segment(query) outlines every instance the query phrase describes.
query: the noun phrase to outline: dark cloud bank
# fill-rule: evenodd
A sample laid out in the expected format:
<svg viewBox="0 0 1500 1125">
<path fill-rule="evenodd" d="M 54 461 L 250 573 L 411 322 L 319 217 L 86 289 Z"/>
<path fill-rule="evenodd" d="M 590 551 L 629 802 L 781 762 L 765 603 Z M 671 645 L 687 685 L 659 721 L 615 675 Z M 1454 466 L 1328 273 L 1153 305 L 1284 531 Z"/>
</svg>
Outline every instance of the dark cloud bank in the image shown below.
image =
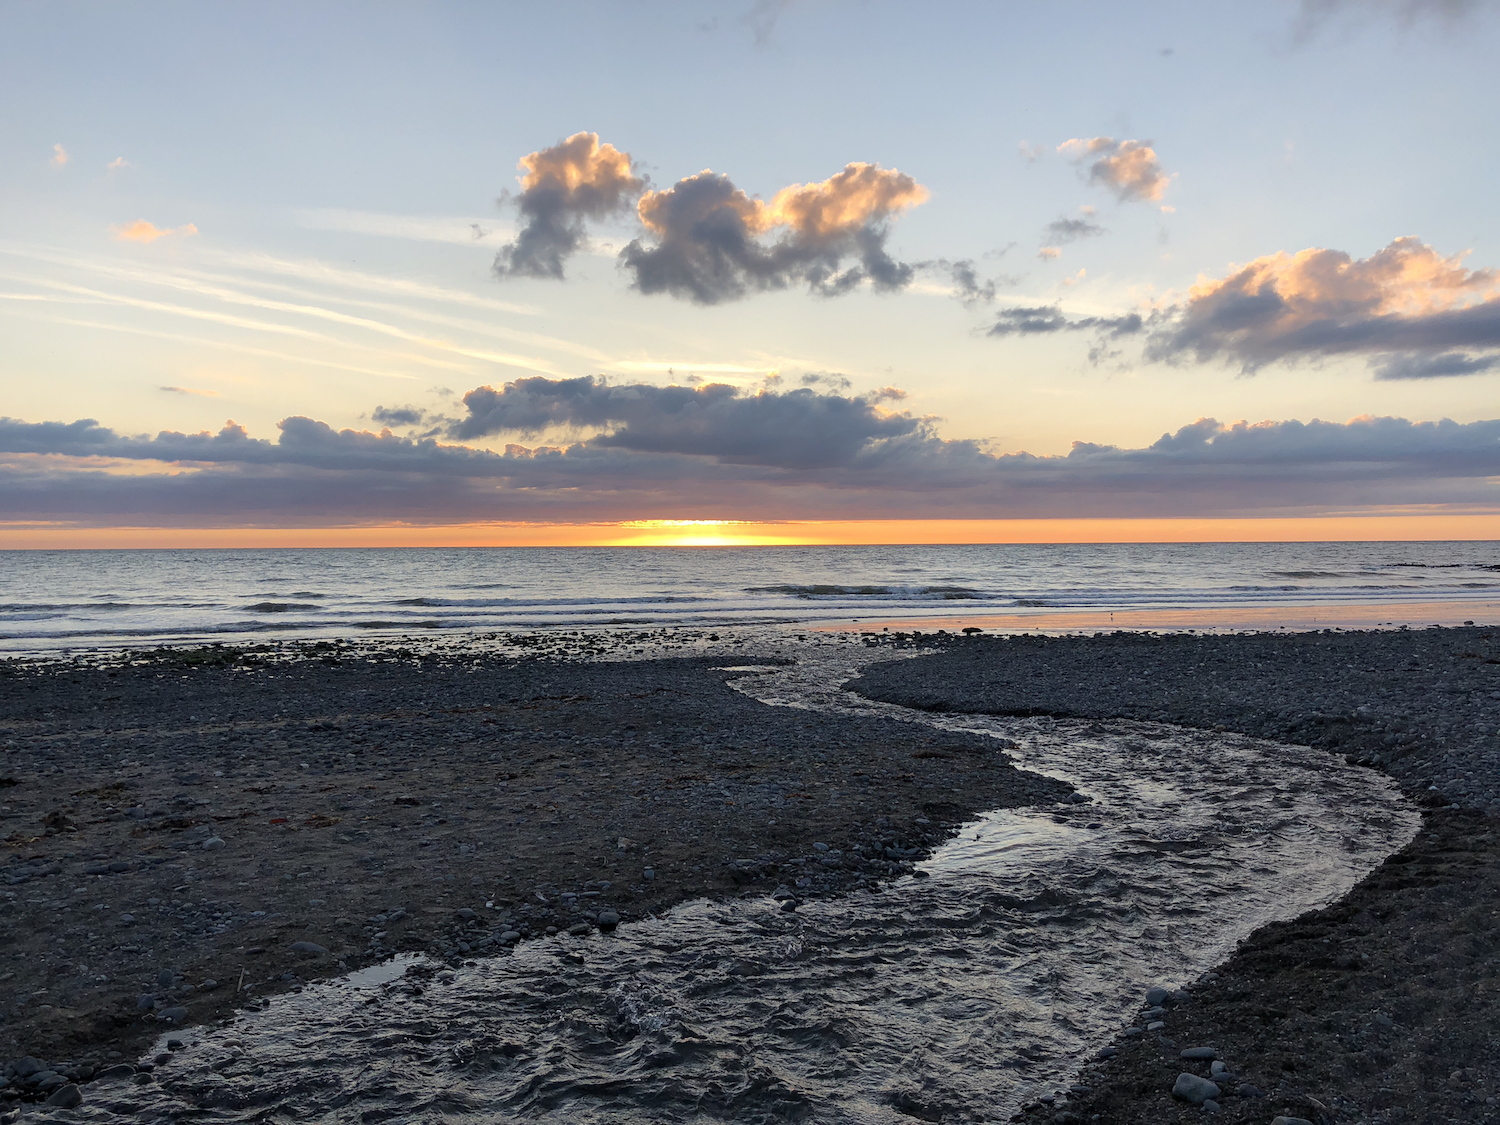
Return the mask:
<svg viewBox="0 0 1500 1125">
<path fill-rule="evenodd" d="M 452 438 L 587 431 L 590 435 L 563 444 L 507 445 L 502 452 L 420 438 L 335 428 L 306 417 L 285 418 L 276 441 L 255 438 L 231 423 L 216 433 L 127 436 L 90 421 L 42 423 L 0 419 L 0 519 L 66 521 L 98 525 L 285 526 L 404 521 L 427 524 L 503 520 L 949 518 L 1275 515 L 1436 504 L 1494 509 L 1500 502 L 1500 421 L 1415 423 L 1396 418 L 1224 425 L 1204 418 L 1138 450 L 1078 442 L 1066 456 L 994 455 L 975 442 L 940 438 L 931 421 L 889 407 L 900 392 L 861 396 L 802 389 L 751 393 L 716 384 L 695 389 L 574 379 L 528 378 L 465 395 L 466 416 L 449 424 Z M 120 462 L 155 462 L 150 473 L 116 471 Z"/>
</svg>

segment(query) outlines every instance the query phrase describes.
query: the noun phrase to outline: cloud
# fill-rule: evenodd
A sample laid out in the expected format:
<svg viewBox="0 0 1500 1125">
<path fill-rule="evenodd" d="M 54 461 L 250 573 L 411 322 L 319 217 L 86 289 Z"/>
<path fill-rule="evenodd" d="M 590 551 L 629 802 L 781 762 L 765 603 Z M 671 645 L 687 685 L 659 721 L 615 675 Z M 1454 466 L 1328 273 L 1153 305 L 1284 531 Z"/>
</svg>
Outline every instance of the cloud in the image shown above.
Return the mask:
<svg viewBox="0 0 1500 1125">
<path fill-rule="evenodd" d="M 585 220 L 605 218 L 627 207 L 641 192 L 646 182 L 632 171 L 631 156 L 606 143 L 601 145 L 597 134 L 580 132 L 553 146 L 525 155 L 518 166 L 525 172 L 515 202 L 523 224 L 514 241 L 501 248 L 494 261 L 494 272 L 501 277 L 563 278 L 566 260 L 587 246 Z"/>
<path fill-rule="evenodd" d="M 1061 251 L 1059 247 L 1044 246 L 1038 250 L 1037 258 L 1044 260 L 1055 260 L 1061 256 Z"/>
<path fill-rule="evenodd" d="M 108 172 L 116 172 L 131 167 L 131 162 L 127 161 L 123 156 L 119 156 L 112 161 L 105 167 Z"/>
<path fill-rule="evenodd" d="M 751 30 L 756 47 L 764 47 L 769 43 L 779 18 L 792 6 L 793 0 L 756 0 L 752 7 L 741 16 L 739 22 Z"/>
<path fill-rule="evenodd" d="M 69 162 L 70 156 L 62 144 L 58 143 L 53 146 L 53 155 L 50 159 L 50 163 L 59 168 L 66 166 Z"/>
<path fill-rule="evenodd" d="M 372 412 L 371 417 L 375 422 L 384 426 L 415 426 L 421 424 L 426 416 L 424 411 L 410 406 L 405 407 L 387 408 L 383 406 L 377 406 Z"/>
<path fill-rule="evenodd" d="M 1492 371 L 1500 360 L 1500 270 L 1464 268 L 1461 254 L 1446 258 L 1415 237 L 1402 237 L 1365 259 L 1354 259 L 1346 252 L 1317 248 L 1259 258 L 1220 279 L 1200 279 L 1183 302 L 1161 315 L 1147 344 L 1147 358 L 1172 361 L 1190 357 L 1202 363 L 1223 357 L 1250 374 L 1268 364 L 1342 355 L 1368 355 L 1381 378 L 1421 378 Z"/>
<path fill-rule="evenodd" d="M 846 293 L 867 279 L 877 291 L 897 290 L 911 283 L 916 267 L 893 260 L 885 249 L 890 219 L 927 199 L 928 192 L 909 175 L 871 163 L 850 163 L 840 172 L 821 183 L 795 184 L 779 191 L 769 203 L 749 196 L 725 176 L 706 170 L 661 191 L 649 191 L 638 200 L 638 215 L 649 236 L 633 240 L 620 254 L 620 261 L 632 276 L 632 286 L 644 294 L 666 293 L 702 304 L 713 304 L 742 297 L 752 291 L 777 290 L 804 281 L 812 292 L 828 296 Z"/>
<path fill-rule="evenodd" d="M 183 395 L 202 397 L 221 397 L 221 393 L 216 391 L 175 386 L 169 386 L 163 385 L 159 389 L 164 392 Z"/>
<path fill-rule="evenodd" d="M 1138 312 L 1109 317 L 1092 316 L 1084 317 L 1070 317 L 1057 306 L 1015 307 L 1002 310 L 986 335 L 1001 337 L 1017 335 L 1025 336 L 1054 334 L 1060 332 L 1094 331 L 1111 338 L 1134 334 L 1141 331 L 1145 325 L 1145 320 Z"/>
<path fill-rule="evenodd" d="M 1500 370 L 1500 353 L 1472 354 L 1461 352 L 1442 352 L 1431 356 L 1414 353 L 1402 353 L 1378 360 L 1373 364 L 1378 380 L 1402 380 L 1471 375 Z"/>
<path fill-rule="evenodd" d="M 179 227 L 166 229 L 158 228 L 148 221 L 142 219 L 131 223 L 112 226 L 110 231 L 117 240 L 149 243 L 163 237 L 174 236 L 185 237 L 198 234 L 198 230 L 194 224 L 189 223 Z"/>
<path fill-rule="evenodd" d="M 1298 13 L 1293 22 L 1292 33 L 1294 41 L 1305 44 L 1326 26 L 1337 21 L 1360 23 L 1393 18 L 1400 25 L 1409 29 L 1422 20 L 1433 20 L 1451 27 L 1483 10 L 1480 0 L 1301 0 Z"/>
<path fill-rule="evenodd" d="M 1103 227 L 1087 218 L 1075 218 L 1061 217 L 1046 226 L 1046 234 L 1050 242 L 1064 243 L 1082 238 L 1095 237 L 1107 233 Z"/>
<path fill-rule="evenodd" d="M 1034 163 L 1044 154 L 1045 150 L 1042 145 L 1034 145 L 1022 140 L 1019 144 L 1019 152 L 1023 159 L 1030 163 Z"/>
<path fill-rule="evenodd" d="M 1101 184 L 1114 192 L 1121 201 L 1155 201 L 1161 198 L 1172 177 L 1164 172 L 1149 141 L 1128 140 L 1118 141 L 1110 137 L 1096 137 L 1089 139 L 1071 139 L 1058 146 L 1058 151 L 1080 163 L 1089 161 L 1088 179 L 1090 183 Z"/>
<path fill-rule="evenodd" d="M 1066 455 L 989 454 L 977 442 L 943 439 L 928 422 L 875 410 L 873 400 L 799 391 L 745 397 L 717 389 L 567 386 L 545 379 L 505 407 L 530 420 L 603 416 L 614 429 L 565 447 L 509 445 L 501 452 L 330 426 L 305 416 L 284 418 L 275 442 L 253 437 L 231 421 L 215 433 L 127 436 L 90 421 L 33 423 L 0 418 L 0 519 L 42 519 L 102 526 L 323 526 L 400 521 L 427 524 L 497 520 L 609 520 L 703 516 L 741 519 L 1062 517 L 1300 515 L 1419 505 L 1500 511 L 1500 420 L 1423 422 L 1364 416 L 1345 422 L 1193 422 L 1140 449 L 1077 441 Z"/>
<path fill-rule="evenodd" d="M 966 306 L 994 302 L 1000 281 L 996 279 L 983 279 L 978 275 L 974 261 L 966 259 L 958 261 L 939 260 L 930 264 L 932 268 L 947 272 L 951 281 L 955 298 Z"/>
<path fill-rule="evenodd" d="M 750 393 L 723 383 L 692 387 L 634 384 L 614 385 L 592 377 L 551 380 L 541 377 L 516 379 L 497 390 L 489 385 L 471 390 L 463 399 L 468 416 L 452 425 L 450 436 L 463 440 L 500 433 L 537 434 L 552 428 L 603 428 L 589 445 L 641 452 L 712 457 L 724 462 L 797 468 L 849 464 L 870 442 L 921 432 L 923 423 L 907 414 L 886 412 L 876 404 L 882 396 L 859 397 L 817 392 L 808 388 Z"/>
</svg>

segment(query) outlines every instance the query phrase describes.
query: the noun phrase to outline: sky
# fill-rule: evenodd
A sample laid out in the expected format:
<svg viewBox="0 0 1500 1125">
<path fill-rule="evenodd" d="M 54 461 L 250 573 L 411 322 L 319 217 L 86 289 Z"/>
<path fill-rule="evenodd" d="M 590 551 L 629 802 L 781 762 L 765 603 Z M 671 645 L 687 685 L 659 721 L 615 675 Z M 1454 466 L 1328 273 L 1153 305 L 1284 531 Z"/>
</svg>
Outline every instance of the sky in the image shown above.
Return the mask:
<svg viewBox="0 0 1500 1125">
<path fill-rule="evenodd" d="M 490 4 L 11 3 L 0 18 L 0 546 L 214 543 L 945 541 L 1056 538 L 1500 538 L 1500 131 L 1485 79 L 1500 51 L 1500 4 L 1484 0 L 1276 0 L 1263 4 L 757 2 Z"/>
</svg>

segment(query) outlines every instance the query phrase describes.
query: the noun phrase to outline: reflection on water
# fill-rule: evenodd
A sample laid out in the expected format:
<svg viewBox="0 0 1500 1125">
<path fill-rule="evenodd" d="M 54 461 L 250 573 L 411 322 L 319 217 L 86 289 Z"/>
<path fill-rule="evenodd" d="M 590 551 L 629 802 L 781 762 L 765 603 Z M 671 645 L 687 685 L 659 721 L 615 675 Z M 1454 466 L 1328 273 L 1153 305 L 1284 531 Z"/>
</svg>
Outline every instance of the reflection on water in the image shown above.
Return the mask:
<svg viewBox="0 0 1500 1125">
<path fill-rule="evenodd" d="M 784 911 L 770 899 L 690 904 L 607 935 L 539 941 L 455 972 L 418 960 L 396 979 L 334 982 L 275 1002 L 223 1029 L 198 1033 L 151 1087 L 97 1087 L 89 1116 L 107 1118 L 111 1106 L 140 1120 L 446 1121 L 830 1122 L 1003 1121 L 1027 1098 L 1064 1087 L 1080 1061 L 1107 1040 L 1149 984 L 1184 984 L 1218 961 L 1256 925 L 1330 901 L 1411 836 L 1418 820 L 1386 780 L 1313 751 L 1136 723 L 1101 724 L 918 715 L 854 698 L 837 687 L 869 655 L 831 648 L 811 651 L 796 669 L 746 670 L 736 686 L 768 702 L 889 714 L 1016 739 L 1021 763 L 1072 781 L 1091 801 L 1061 808 L 996 812 L 968 825 L 913 876 L 872 892 Z"/>
</svg>

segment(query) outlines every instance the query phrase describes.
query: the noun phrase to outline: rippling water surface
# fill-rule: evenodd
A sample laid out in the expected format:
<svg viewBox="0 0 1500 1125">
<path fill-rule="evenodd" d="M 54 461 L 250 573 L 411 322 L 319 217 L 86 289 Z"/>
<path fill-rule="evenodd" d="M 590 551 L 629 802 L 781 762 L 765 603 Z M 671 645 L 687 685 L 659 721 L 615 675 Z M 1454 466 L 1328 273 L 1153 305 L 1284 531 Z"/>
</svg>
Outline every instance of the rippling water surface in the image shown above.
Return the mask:
<svg viewBox="0 0 1500 1125">
<path fill-rule="evenodd" d="M 86 1116 L 195 1121 L 635 1122 L 782 1121 L 852 1122 L 1003 1121 L 1026 1099 L 1060 1089 L 1135 1008 L 1145 986 L 1186 984 L 1218 961 L 1256 926 L 1333 900 L 1414 833 L 1419 819 L 1385 778 L 1308 749 L 1143 724 L 927 716 L 861 700 L 837 687 L 872 655 L 831 645 L 807 650 L 796 669 L 746 669 L 736 686 L 770 703 L 879 713 L 1016 740 L 1019 764 L 1072 781 L 1091 801 L 1064 809 L 993 812 L 966 827 L 913 876 L 883 889 L 784 911 L 772 899 L 691 903 L 607 935 L 539 940 L 454 971 L 418 959 L 377 968 L 276 1001 L 224 1028 L 187 1033 L 189 1045 L 146 1086 L 98 1087 Z"/>
<path fill-rule="evenodd" d="M 1490 543 L 1295 543 L 673 548 L 0 551 L 0 651 L 211 640 L 373 636 L 567 626 L 737 625 L 1018 613 L 1038 618 L 1067 611 L 1374 605 L 1419 601 L 1474 605 L 1468 614 L 1488 615 L 1500 593 L 1500 556 Z"/>
</svg>

